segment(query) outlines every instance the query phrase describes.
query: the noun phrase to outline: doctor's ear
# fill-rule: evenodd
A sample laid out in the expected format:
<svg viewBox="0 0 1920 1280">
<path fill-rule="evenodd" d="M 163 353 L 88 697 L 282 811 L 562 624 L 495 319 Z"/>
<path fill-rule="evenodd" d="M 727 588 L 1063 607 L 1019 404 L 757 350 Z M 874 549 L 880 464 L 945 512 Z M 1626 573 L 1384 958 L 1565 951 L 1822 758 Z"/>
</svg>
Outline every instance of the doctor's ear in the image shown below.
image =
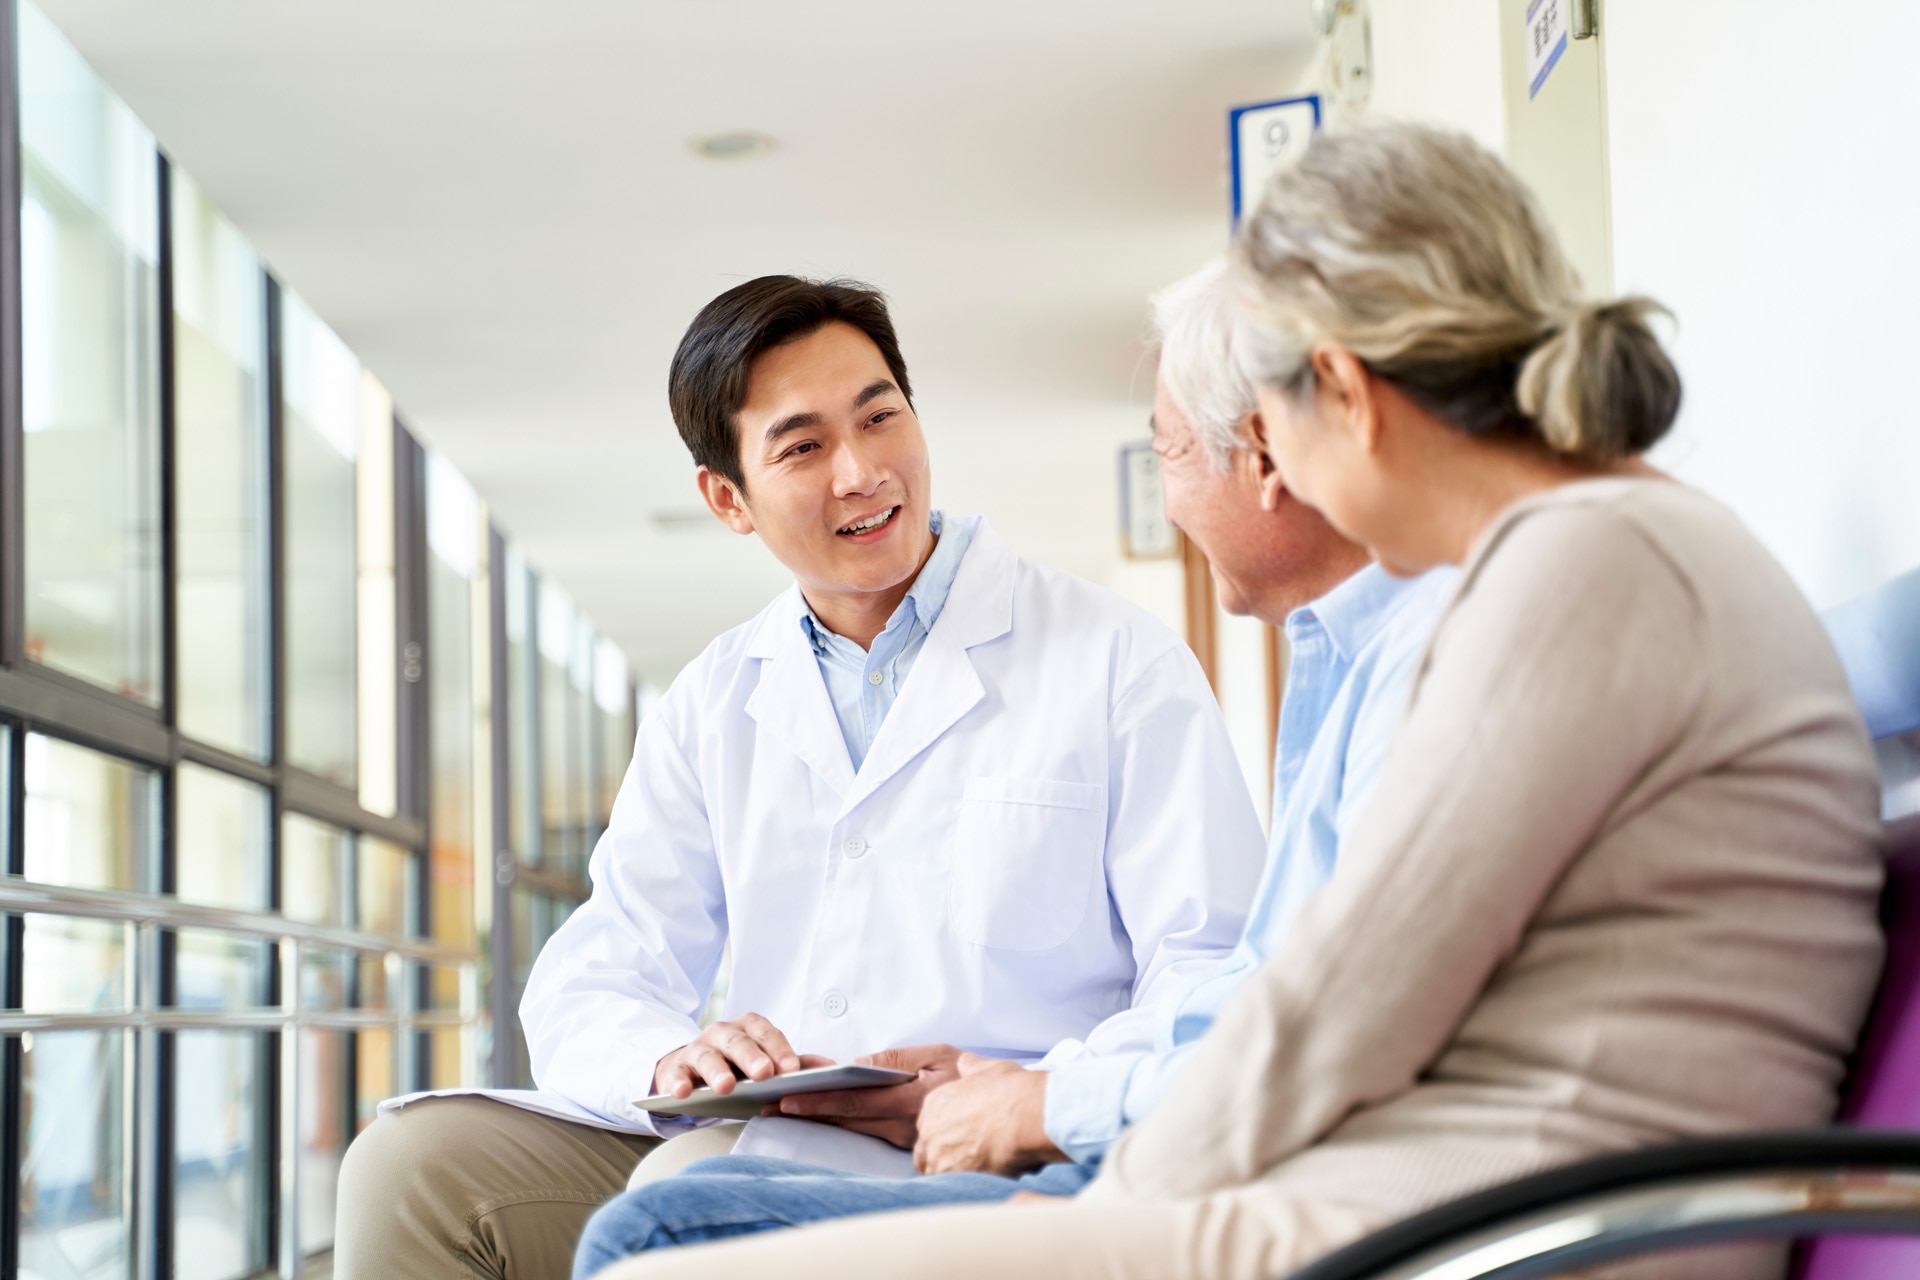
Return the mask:
<svg viewBox="0 0 1920 1280">
<path fill-rule="evenodd" d="M 696 482 L 701 494 L 710 509 L 727 527 L 739 534 L 751 534 L 754 530 L 753 521 L 739 487 L 732 481 L 702 465 L 697 471 Z"/>
</svg>

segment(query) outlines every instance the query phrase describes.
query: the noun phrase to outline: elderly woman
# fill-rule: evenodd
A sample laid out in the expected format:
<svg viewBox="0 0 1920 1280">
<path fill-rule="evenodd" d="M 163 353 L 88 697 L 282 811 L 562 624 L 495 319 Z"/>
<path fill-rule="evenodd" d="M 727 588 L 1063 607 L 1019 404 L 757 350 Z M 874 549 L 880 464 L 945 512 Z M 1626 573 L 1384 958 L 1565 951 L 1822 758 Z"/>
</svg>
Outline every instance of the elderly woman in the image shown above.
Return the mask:
<svg viewBox="0 0 1920 1280">
<path fill-rule="evenodd" d="M 603 1276 L 959 1277 L 1275 1277 L 1391 1221 L 1494 1183 L 1583 1157 L 1700 1135 L 1826 1120 L 1879 966 L 1876 776 L 1865 734 L 1820 624 L 1780 568 L 1726 509 L 1637 461 L 1670 427 L 1679 383 L 1638 302 L 1587 303 L 1531 197 L 1498 160 L 1464 138 L 1406 125 L 1330 132 L 1269 191 L 1236 246 L 1249 355 L 1272 459 L 1290 489 L 1397 574 L 1455 562 L 1463 577 L 1428 653 L 1368 809 L 1328 883 L 1200 1043 L 1163 1105 L 1115 1145 L 1094 1183 L 1073 1200 L 893 1213 L 632 1258 Z M 1743 1251 L 1688 1258 L 1675 1274 L 1768 1275 L 1778 1255 Z"/>
</svg>

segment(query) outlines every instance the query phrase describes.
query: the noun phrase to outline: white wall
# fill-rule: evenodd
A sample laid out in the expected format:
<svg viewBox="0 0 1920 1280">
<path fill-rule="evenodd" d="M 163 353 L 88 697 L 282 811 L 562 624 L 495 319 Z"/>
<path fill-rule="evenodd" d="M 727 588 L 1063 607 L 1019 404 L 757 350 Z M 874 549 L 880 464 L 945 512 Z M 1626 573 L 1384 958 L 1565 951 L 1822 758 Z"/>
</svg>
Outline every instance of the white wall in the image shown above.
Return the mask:
<svg viewBox="0 0 1920 1280">
<path fill-rule="evenodd" d="M 1498 0 L 1370 0 L 1374 77 L 1368 114 L 1421 120 L 1464 130 L 1488 147 L 1499 150 L 1504 144 L 1504 104 L 1502 95 Z"/>
<path fill-rule="evenodd" d="M 1909 78 L 1920 35 L 1920 7 L 1907 0 L 1867 0 L 1844 8 L 1746 0 L 1609 0 L 1605 10 L 1616 282 L 1621 292 L 1648 292 L 1671 306 L 1680 320 L 1675 350 L 1686 385 L 1686 403 L 1677 435 L 1656 456 L 1666 465 L 1729 502 L 1784 562 L 1818 606 L 1826 606 L 1920 562 L 1920 422 L 1912 379 L 1920 337 L 1920 106 Z"/>
<path fill-rule="evenodd" d="M 1866 0 L 1844 9 L 1764 0 L 1606 0 L 1603 9 L 1616 288 L 1662 299 L 1680 320 L 1674 349 L 1687 389 L 1680 425 L 1655 460 L 1731 504 L 1787 566 L 1818 606 L 1826 606 L 1920 562 L 1920 416 L 1910 387 L 1920 335 L 1920 105 L 1910 86 L 1912 50 L 1920 44 L 1920 7 L 1905 0 Z M 1498 0 L 1371 0 L 1375 71 L 1370 113 L 1452 124 L 1497 147 L 1503 133 Z"/>
</svg>

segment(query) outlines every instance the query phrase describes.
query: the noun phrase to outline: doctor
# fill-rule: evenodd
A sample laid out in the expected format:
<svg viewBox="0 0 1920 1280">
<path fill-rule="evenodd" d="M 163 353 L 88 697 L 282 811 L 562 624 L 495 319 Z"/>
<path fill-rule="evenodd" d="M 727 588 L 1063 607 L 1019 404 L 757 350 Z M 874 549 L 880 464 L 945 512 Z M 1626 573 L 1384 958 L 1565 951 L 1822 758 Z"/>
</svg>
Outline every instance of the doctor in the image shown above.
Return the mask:
<svg viewBox="0 0 1920 1280">
<path fill-rule="evenodd" d="M 919 1079 L 869 1096 L 847 1127 L 910 1147 L 921 1098 L 953 1076 L 960 1049 L 1043 1066 L 1151 1045 L 1154 1000 L 1233 948 L 1264 856 L 1264 839 L 1210 690 L 1190 651 L 1163 625 L 1103 590 L 1021 558 L 982 520 L 945 518 L 931 507 L 928 454 L 884 298 L 863 287 L 780 276 L 757 279 L 719 296 L 696 316 L 671 364 L 670 404 L 708 506 L 735 532 L 757 534 L 797 581 L 756 618 L 719 638 L 675 680 L 647 720 L 591 869 L 595 892 L 540 953 L 520 1010 L 539 1093 L 435 1100 L 389 1111 L 354 1144 L 343 1170 L 336 1265 L 341 1274 L 565 1274 L 581 1225 L 655 1143 L 692 1125 L 640 1111 L 637 1098 L 750 1078 L 905 1046 Z M 723 1018 L 703 1031 L 696 1021 L 729 942 L 733 966 Z"/>
</svg>

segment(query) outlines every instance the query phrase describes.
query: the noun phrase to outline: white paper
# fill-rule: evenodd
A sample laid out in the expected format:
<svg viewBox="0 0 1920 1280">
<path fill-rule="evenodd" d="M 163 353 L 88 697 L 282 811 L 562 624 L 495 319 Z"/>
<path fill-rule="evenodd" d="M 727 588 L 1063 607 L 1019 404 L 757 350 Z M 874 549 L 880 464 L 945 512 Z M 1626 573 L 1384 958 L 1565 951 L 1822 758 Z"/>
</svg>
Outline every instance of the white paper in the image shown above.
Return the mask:
<svg viewBox="0 0 1920 1280">
<path fill-rule="evenodd" d="M 914 1168 L 912 1153 L 873 1137 L 827 1124 L 786 1116 L 764 1117 L 749 1119 L 733 1149 L 733 1154 L 771 1157 L 876 1177 L 903 1179 L 918 1176 Z"/>
</svg>

